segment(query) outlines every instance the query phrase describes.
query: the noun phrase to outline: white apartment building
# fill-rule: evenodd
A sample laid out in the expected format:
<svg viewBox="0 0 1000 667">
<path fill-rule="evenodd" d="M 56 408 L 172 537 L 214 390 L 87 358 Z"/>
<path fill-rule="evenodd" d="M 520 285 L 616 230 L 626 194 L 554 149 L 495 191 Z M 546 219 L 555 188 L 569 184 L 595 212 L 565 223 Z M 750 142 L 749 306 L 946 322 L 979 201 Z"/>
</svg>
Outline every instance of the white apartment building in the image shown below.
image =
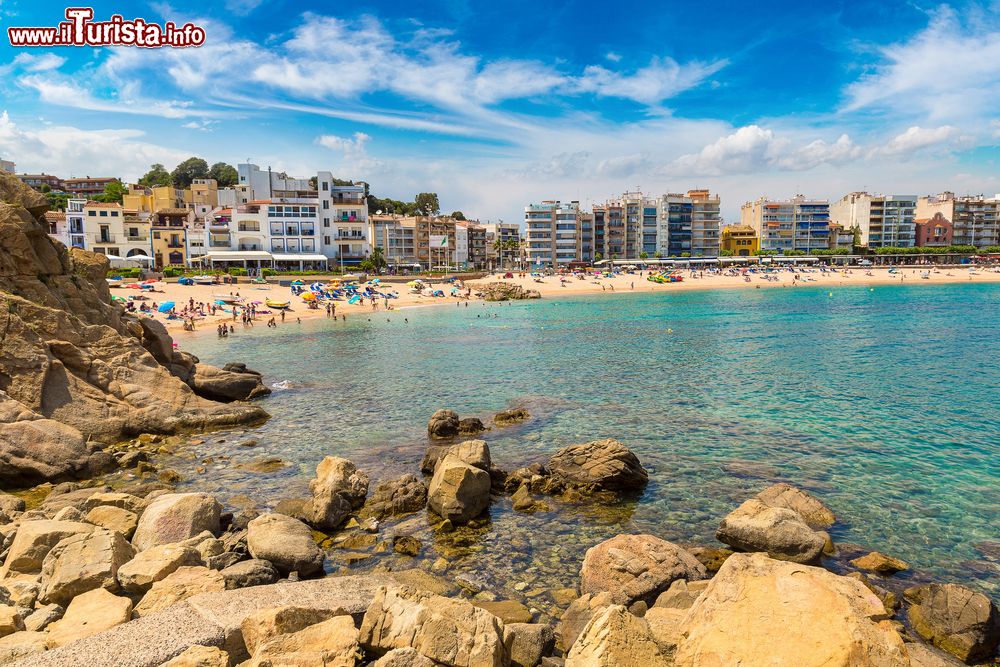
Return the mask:
<svg viewBox="0 0 1000 667">
<path fill-rule="evenodd" d="M 469 259 L 469 231 L 468 227 L 460 224 L 456 224 L 455 229 L 455 247 L 453 263 L 459 265 L 464 265 L 468 263 Z"/>
<path fill-rule="evenodd" d="M 148 220 L 142 220 L 133 212 L 126 212 L 120 203 L 87 202 L 83 208 L 85 226 L 86 250 L 122 258 L 127 258 L 137 255 L 151 257 L 150 224 Z"/>
<path fill-rule="evenodd" d="M 254 200 L 260 200 L 271 199 L 276 191 L 303 191 L 310 190 L 311 186 L 308 179 L 295 179 L 278 172 L 273 172 L 270 167 L 263 171 L 258 165 L 250 163 L 237 164 L 238 182 L 236 190 L 244 190 L 248 196 L 247 201 L 238 203 L 248 203 Z M 231 205 L 227 200 L 226 205 Z"/>
<path fill-rule="evenodd" d="M 914 195 L 873 195 L 866 192 L 851 192 L 829 206 L 830 225 L 840 225 L 845 231 L 859 229 L 862 245 L 870 248 L 891 247 L 913 247 L 915 239 L 915 213 L 918 197 Z"/>
<path fill-rule="evenodd" d="M 372 245 L 369 237 L 368 212 L 364 185 L 334 185 L 332 173 L 327 171 L 317 172 L 317 193 L 321 226 L 321 252 L 331 261 L 345 266 L 357 264 L 371 253 Z"/>
<path fill-rule="evenodd" d="M 532 267 L 555 266 L 576 261 L 579 257 L 579 220 L 581 213 L 578 200 L 564 203 L 557 200 L 547 200 L 537 204 L 531 204 L 525 207 L 526 249 L 528 262 Z"/>
<path fill-rule="evenodd" d="M 721 230 L 720 199 L 719 195 L 711 195 L 707 189 L 688 190 L 685 194 L 673 193 L 662 195 L 657 202 L 657 216 L 658 222 L 656 232 L 655 251 L 664 257 L 689 255 L 695 257 L 715 257 L 719 255 Z M 653 256 L 654 252 L 650 252 L 648 241 L 643 246 L 648 256 Z"/>
<path fill-rule="evenodd" d="M 0 158 L 0 172 L 5 172 L 11 174 L 16 174 L 16 164 L 12 161 L 7 160 Z"/>
<path fill-rule="evenodd" d="M 66 215 L 66 226 L 68 237 L 67 246 L 85 249 L 90 249 L 86 242 L 86 228 L 84 222 L 84 208 L 87 204 L 87 200 L 83 198 L 74 198 L 67 200 Z"/>
<path fill-rule="evenodd" d="M 487 253 L 495 266 L 508 266 L 517 262 L 520 256 L 521 234 L 521 229 L 519 225 L 514 223 L 488 223 L 483 224 L 486 232 L 486 245 Z M 497 243 L 498 239 L 500 243 L 498 248 Z"/>
</svg>

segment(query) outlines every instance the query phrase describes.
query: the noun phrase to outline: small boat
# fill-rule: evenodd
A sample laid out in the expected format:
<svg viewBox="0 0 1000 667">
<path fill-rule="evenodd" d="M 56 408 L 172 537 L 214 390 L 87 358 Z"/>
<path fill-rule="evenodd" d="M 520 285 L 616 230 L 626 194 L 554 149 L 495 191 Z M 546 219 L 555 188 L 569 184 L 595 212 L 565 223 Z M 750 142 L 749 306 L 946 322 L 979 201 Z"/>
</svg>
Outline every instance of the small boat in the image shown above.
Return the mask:
<svg viewBox="0 0 1000 667">
<path fill-rule="evenodd" d="M 285 309 L 289 307 L 290 301 L 280 301 L 269 298 L 265 298 L 265 303 L 269 308 Z"/>
<path fill-rule="evenodd" d="M 190 278 L 194 284 L 199 285 L 210 285 L 215 284 L 215 277 L 211 275 L 197 275 Z"/>
<path fill-rule="evenodd" d="M 213 294 L 212 297 L 216 302 L 222 302 L 227 304 L 231 304 L 236 303 L 239 299 L 238 297 L 228 294 Z"/>
<path fill-rule="evenodd" d="M 109 287 L 118 287 L 122 286 L 123 282 L 123 278 L 119 276 L 115 277 L 105 279 Z"/>
</svg>

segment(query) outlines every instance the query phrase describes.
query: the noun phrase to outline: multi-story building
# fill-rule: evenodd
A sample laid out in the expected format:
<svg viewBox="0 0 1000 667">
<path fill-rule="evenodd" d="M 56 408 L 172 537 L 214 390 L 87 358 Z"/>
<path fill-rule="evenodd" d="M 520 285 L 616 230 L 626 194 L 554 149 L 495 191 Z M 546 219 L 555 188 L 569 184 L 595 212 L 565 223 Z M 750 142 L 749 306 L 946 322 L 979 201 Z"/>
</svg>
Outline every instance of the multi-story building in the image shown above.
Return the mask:
<svg viewBox="0 0 1000 667">
<path fill-rule="evenodd" d="M 520 227 L 516 224 L 500 222 L 496 223 L 487 223 L 483 225 L 486 231 L 486 243 L 489 256 L 489 263 L 494 266 L 507 266 L 513 264 L 517 260 L 520 243 Z M 592 229 L 592 215 L 589 224 Z"/>
<path fill-rule="evenodd" d="M 801 195 L 796 196 L 786 200 L 771 200 L 764 197 L 744 204 L 741 209 L 741 224 L 752 226 L 759 236 L 762 250 L 784 252 L 791 250 L 807 252 L 830 249 L 829 202 L 825 200 L 816 200 L 808 199 Z"/>
<path fill-rule="evenodd" d="M 86 237 L 87 228 L 85 222 L 85 214 L 84 210 L 87 204 L 87 200 L 82 198 L 72 198 L 67 200 L 66 215 L 66 225 L 68 237 L 68 246 L 84 249 L 90 249 Z"/>
<path fill-rule="evenodd" d="M 917 202 L 916 217 L 925 221 L 940 213 L 952 224 L 953 229 L 952 236 L 954 245 L 969 245 L 981 248 L 991 246 L 1000 245 L 1000 194 L 991 199 L 982 195 L 957 197 L 953 192 L 945 192 L 935 196 L 920 197 Z"/>
<path fill-rule="evenodd" d="M 103 194 L 107 185 L 113 182 L 119 182 L 119 179 L 112 177 L 87 177 L 81 178 L 71 178 L 63 180 L 63 189 L 68 193 L 81 197 L 91 197 Z"/>
<path fill-rule="evenodd" d="M 168 208 L 155 211 L 149 219 L 151 226 L 151 243 L 152 255 L 155 267 L 159 269 L 169 265 L 176 266 L 185 266 L 188 262 L 188 231 L 194 220 L 194 212 L 184 208 Z"/>
<path fill-rule="evenodd" d="M 3 172 L 11 174 L 16 174 L 16 164 L 12 161 L 7 160 L 0 158 L 0 172 Z"/>
<path fill-rule="evenodd" d="M 842 250 L 852 251 L 854 249 L 856 237 L 856 232 L 859 234 L 858 228 L 846 227 L 840 223 L 835 223 L 831 221 L 829 228 L 829 234 L 828 249 L 833 251 Z"/>
<path fill-rule="evenodd" d="M 460 266 L 466 266 L 469 262 L 469 230 L 467 224 L 463 221 L 457 221 L 455 231 L 455 244 L 454 263 Z"/>
<path fill-rule="evenodd" d="M 134 211 L 127 211 L 119 203 L 87 202 L 83 209 L 85 225 L 87 249 L 102 254 L 124 258 L 140 255 L 149 257 L 151 245 L 149 220 L 140 219 Z"/>
<path fill-rule="evenodd" d="M 456 227 L 454 219 L 443 217 L 419 216 L 412 216 L 403 219 L 404 224 L 411 220 L 414 227 L 414 237 L 415 251 L 417 262 L 424 266 L 433 267 L 442 267 L 449 266 L 454 260 L 456 245 Z"/>
<path fill-rule="evenodd" d="M 720 250 L 725 251 L 734 256 L 752 256 L 757 255 L 760 249 L 759 237 L 752 226 L 739 224 L 740 225 L 728 225 L 722 229 L 720 239 Z"/>
<path fill-rule="evenodd" d="M 658 217 L 656 248 L 651 252 L 644 246 L 644 251 L 651 256 L 655 253 L 665 256 L 684 256 L 715 257 L 719 255 L 721 222 L 720 211 L 720 198 L 704 189 L 689 190 L 686 194 L 673 193 L 662 195 L 657 201 Z"/>
<path fill-rule="evenodd" d="M 369 219 L 369 236 L 372 247 L 380 247 L 388 265 L 394 268 L 408 267 L 412 268 L 417 264 L 416 245 L 415 239 L 416 231 L 415 224 L 403 224 L 404 217 L 399 215 L 388 214 L 384 215 L 372 215 Z"/>
<path fill-rule="evenodd" d="M 319 214 L 322 220 L 322 253 L 332 261 L 346 266 L 357 264 L 370 254 L 373 245 L 369 240 L 368 212 L 364 185 L 335 185 L 332 173 L 327 171 L 317 172 L 317 177 Z"/>
<path fill-rule="evenodd" d="M 931 218 L 916 218 L 915 223 L 915 246 L 920 247 L 945 247 L 953 244 L 953 223 L 940 212 L 936 212 Z"/>
<path fill-rule="evenodd" d="M 52 238 L 62 243 L 68 247 L 70 244 L 65 212 L 59 211 L 46 211 L 44 215 L 48 235 Z"/>
<path fill-rule="evenodd" d="M 460 225 L 467 230 L 468 242 L 468 257 L 467 261 L 473 268 L 481 268 L 487 265 L 490 251 L 487 241 L 487 232 L 485 227 L 476 221 L 456 222 L 456 226 Z"/>
<path fill-rule="evenodd" d="M 525 207 L 526 239 L 527 260 L 533 266 L 555 266 L 577 261 L 580 255 L 580 221 L 581 213 L 578 200 L 564 203 L 557 200 L 545 200 L 538 204 L 531 204 Z"/>
<path fill-rule="evenodd" d="M 221 240 L 221 223 L 226 221 L 228 230 L 229 250 L 235 252 L 266 252 L 270 244 L 268 235 L 269 227 L 268 208 L 270 204 L 270 200 L 256 200 L 236 207 L 227 221 L 225 215 L 217 219 L 218 225 L 207 224 L 210 237 L 215 237 Z M 213 242 L 210 242 L 210 253 Z"/>
<path fill-rule="evenodd" d="M 126 209 L 136 211 L 137 215 L 144 218 L 149 218 L 157 211 L 169 209 L 185 209 L 184 191 L 170 186 L 147 187 L 136 185 L 130 185 L 127 192 L 123 197 L 122 205 Z"/>
<path fill-rule="evenodd" d="M 917 197 L 913 195 L 873 195 L 866 192 L 851 192 L 829 206 L 831 225 L 837 224 L 846 230 L 859 229 L 861 246 L 872 248 L 889 247 L 912 247 L 914 243 L 914 220 Z"/>
<path fill-rule="evenodd" d="M 318 234 L 318 206 L 315 198 L 295 196 L 278 199 L 261 205 L 261 210 L 266 209 L 268 245 L 265 249 L 271 253 L 277 266 L 287 268 L 296 268 L 301 261 L 318 261 L 320 244 Z M 304 194 L 297 192 L 293 194 Z"/>
<path fill-rule="evenodd" d="M 203 221 L 209 213 L 219 207 L 219 200 L 217 182 L 213 179 L 194 179 L 191 185 L 183 191 L 183 197 L 184 207 L 195 211 L 196 220 Z"/>
<path fill-rule="evenodd" d="M 307 191 L 313 189 L 308 179 L 300 179 L 292 178 L 281 172 L 273 172 L 269 166 L 266 170 L 261 170 L 259 166 L 251 163 L 237 164 L 238 180 L 238 185 L 246 186 L 249 190 L 248 194 L 251 200 L 274 199 L 276 191 Z"/>
<path fill-rule="evenodd" d="M 63 181 L 58 177 L 41 173 L 43 174 L 18 174 L 17 176 L 20 180 L 34 189 L 40 192 L 45 185 L 52 191 L 63 191 Z"/>
</svg>

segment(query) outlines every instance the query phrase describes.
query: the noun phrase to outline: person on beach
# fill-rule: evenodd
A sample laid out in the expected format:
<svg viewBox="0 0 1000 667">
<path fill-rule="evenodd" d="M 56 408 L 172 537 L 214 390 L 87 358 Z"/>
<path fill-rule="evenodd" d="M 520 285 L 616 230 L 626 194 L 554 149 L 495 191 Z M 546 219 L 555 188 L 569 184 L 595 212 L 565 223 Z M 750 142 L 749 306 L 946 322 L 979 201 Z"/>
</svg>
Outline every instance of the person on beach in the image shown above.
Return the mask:
<svg viewBox="0 0 1000 667">
<path fill-rule="evenodd" d="M 281 310 L 281 314 L 280 315 L 282 323 L 284 323 L 285 319 L 285 311 L 283 310 Z"/>
</svg>

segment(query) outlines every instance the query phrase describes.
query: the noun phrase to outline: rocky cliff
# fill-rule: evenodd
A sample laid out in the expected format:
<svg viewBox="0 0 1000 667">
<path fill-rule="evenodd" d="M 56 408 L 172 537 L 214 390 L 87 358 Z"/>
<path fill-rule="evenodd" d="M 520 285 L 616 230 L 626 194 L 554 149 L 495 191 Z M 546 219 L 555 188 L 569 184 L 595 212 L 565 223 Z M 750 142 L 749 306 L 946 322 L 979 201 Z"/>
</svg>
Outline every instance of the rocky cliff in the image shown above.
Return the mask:
<svg viewBox="0 0 1000 667">
<path fill-rule="evenodd" d="M 168 433 L 258 421 L 269 417 L 261 407 L 244 403 L 223 404 L 207 398 L 247 399 L 268 392 L 258 376 L 244 372 L 219 369 L 202 364 L 191 355 L 175 351 L 169 335 L 159 322 L 127 315 L 112 302 L 105 278 L 109 263 L 103 256 L 75 249 L 70 251 L 47 235 L 41 219 L 47 207 L 46 199 L 11 176 L 0 175 L 0 484 L 20 484 L 92 474 L 111 463 L 99 445 L 143 433 Z"/>
</svg>

